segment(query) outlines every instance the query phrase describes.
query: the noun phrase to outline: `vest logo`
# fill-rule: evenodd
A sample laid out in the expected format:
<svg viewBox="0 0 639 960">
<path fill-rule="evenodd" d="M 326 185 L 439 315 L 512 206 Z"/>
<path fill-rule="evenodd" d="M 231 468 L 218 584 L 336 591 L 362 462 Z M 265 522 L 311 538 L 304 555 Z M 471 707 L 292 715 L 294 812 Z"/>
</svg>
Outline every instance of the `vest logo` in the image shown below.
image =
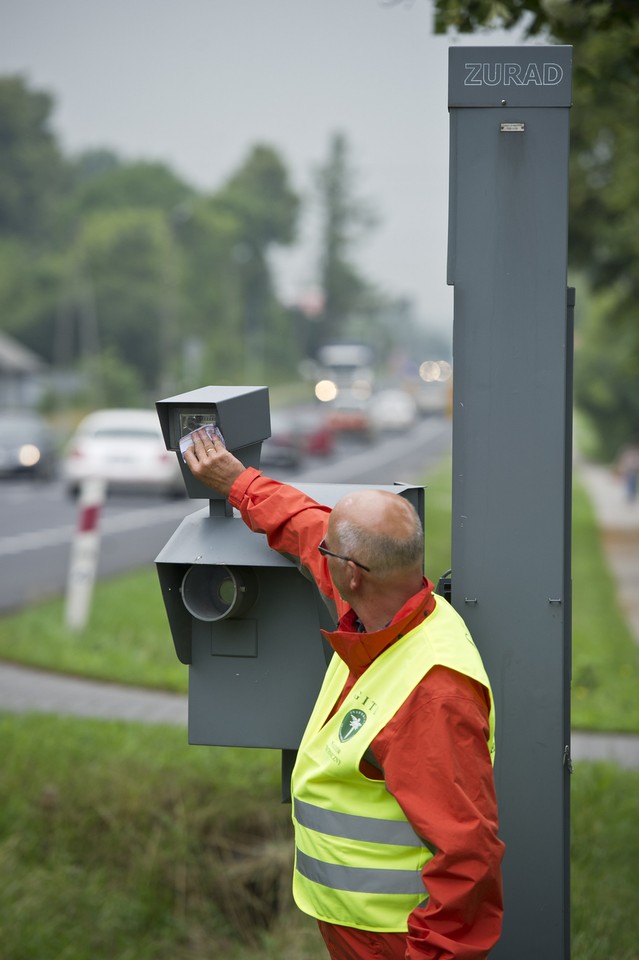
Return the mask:
<svg viewBox="0 0 639 960">
<path fill-rule="evenodd" d="M 550 62 L 539 64 L 530 62 L 526 65 L 509 62 L 502 63 L 485 62 L 481 63 L 464 63 L 466 74 L 464 81 L 464 86 L 507 86 L 511 85 L 522 86 L 534 85 L 541 86 L 553 86 L 558 84 L 562 81 L 564 74 L 562 67 L 558 64 Z"/>
<path fill-rule="evenodd" d="M 366 713 L 359 709 L 350 709 L 342 721 L 339 731 L 339 738 L 340 742 L 345 742 L 351 739 L 363 726 L 366 721 L 367 717 Z"/>
</svg>

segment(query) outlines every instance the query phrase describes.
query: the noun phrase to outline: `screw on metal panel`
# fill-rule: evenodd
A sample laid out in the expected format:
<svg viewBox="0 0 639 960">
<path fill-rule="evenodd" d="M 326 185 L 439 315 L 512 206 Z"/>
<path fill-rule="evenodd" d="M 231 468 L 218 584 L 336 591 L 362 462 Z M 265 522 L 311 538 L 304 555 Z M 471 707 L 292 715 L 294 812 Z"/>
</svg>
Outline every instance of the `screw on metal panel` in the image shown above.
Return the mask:
<svg viewBox="0 0 639 960">
<path fill-rule="evenodd" d="M 502 100 L 501 103 L 502 106 L 507 106 L 507 100 Z"/>
</svg>

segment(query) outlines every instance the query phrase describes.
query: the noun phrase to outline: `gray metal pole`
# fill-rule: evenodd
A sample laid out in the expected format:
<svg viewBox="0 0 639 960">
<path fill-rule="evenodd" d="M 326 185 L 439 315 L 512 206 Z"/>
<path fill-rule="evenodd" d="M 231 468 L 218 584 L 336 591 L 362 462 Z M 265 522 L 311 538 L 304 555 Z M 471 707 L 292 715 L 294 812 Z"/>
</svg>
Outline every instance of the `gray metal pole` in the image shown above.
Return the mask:
<svg viewBox="0 0 639 960">
<path fill-rule="evenodd" d="M 569 743 L 571 404 L 571 340 L 567 294 L 567 210 L 571 47 L 451 48 L 449 70 L 451 165 L 448 282 L 454 286 L 454 334 L 452 602 L 466 620 L 483 656 L 495 693 L 498 730 L 496 773 L 502 837 L 507 845 L 504 865 L 505 917 L 502 939 L 490 957 L 526 960 L 569 957 Z"/>
</svg>

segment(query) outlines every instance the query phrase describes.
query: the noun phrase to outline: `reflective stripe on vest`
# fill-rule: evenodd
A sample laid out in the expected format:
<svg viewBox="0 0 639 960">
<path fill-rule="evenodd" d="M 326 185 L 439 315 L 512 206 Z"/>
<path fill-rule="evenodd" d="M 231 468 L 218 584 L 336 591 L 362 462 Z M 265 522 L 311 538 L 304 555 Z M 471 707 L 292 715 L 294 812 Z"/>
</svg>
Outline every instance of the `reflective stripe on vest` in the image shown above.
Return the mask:
<svg viewBox="0 0 639 960">
<path fill-rule="evenodd" d="M 468 675 L 491 690 L 481 660 L 463 621 L 446 601 L 437 596 L 435 611 L 420 625 L 382 653 L 358 680 L 337 712 L 326 721 L 347 679 L 348 668 L 337 656 L 333 657 L 301 744 L 292 780 L 296 854 L 293 888 L 296 903 L 307 914 L 329 922 L 381 932 L 406 931 L 408 914 L 428 898 L 422 877 L 423 867 L 434 854 L 426 842 L 418 837 L 383 781 L 366 778 L 359 769 L 363 754 L 428 671 L 437 663 Z M 491 708 L 489 751 L 494 751 L 494 712 Z"/>
<path fill-rule="evenodd" d="M 300 825 L 324 834 L 346 838 L 356 841 L 419 847 L 424 845 L 407 820 L 383 820 L 376 818 L 336 812 L 308 803 L 296 798 L 295 803 L 295 818 Z"/>
<path fill-rule="evenodd" d="M 413 871 L 377 868 L 369 869 L 329 864 L 311 857 L 298 851 L 296 859 L 296 870 L 305 877 L 315 883 L 338 890 L 359 893 L 390 895 L 405 895 L 418 894 L 422 900 L 425 894 L 421 869 Z"/>
</svg>

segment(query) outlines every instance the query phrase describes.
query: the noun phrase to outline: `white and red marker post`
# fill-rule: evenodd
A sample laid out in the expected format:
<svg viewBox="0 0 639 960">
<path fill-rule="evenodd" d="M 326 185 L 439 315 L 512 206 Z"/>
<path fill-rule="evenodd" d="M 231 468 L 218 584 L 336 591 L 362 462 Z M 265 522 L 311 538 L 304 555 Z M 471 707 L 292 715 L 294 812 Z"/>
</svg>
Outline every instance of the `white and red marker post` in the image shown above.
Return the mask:
<svg viewBox="0 0 639 960">
<path fill-rule="evenodd" d="M 82 485 L 79 503 L 78 523 L 72 545 L 67 585 L 65 620 L 67 627 L 75 631 L 80 631 L 85 627 L 89 616 L 99 554 L 100 538 L 99 526 L 101 510 L 105 499 L 106 483 L 103 478 L 95 477 L 86 479 Z"/>
</svg>

